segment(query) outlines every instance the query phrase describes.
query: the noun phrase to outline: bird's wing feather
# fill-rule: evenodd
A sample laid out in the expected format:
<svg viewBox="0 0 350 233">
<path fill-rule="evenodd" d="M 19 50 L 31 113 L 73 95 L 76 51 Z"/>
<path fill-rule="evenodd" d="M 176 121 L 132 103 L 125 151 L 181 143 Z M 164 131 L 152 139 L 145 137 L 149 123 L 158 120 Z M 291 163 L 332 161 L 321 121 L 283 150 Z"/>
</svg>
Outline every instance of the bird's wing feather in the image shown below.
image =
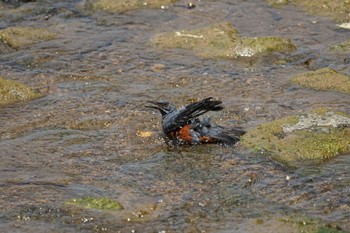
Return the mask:
<svg viewBox="0 0 350 233">
<path fill-rule="evenodd" d="M 183 108 L 178 110 L 178 112 L 172 121 L 172 123 L 167 127 L 167 131 L 170 132 L 179 128 L 180 127 L 182 127 L 187 124 L 192 120 L 205 113 L 209 111 L 219 111 L 223 109 L 222 105 L 221 107 L 222 102 L 221 101 L 213 100 L 212 96 L 207 98 L 201 101 L 190 104 Z"/>
</svg>

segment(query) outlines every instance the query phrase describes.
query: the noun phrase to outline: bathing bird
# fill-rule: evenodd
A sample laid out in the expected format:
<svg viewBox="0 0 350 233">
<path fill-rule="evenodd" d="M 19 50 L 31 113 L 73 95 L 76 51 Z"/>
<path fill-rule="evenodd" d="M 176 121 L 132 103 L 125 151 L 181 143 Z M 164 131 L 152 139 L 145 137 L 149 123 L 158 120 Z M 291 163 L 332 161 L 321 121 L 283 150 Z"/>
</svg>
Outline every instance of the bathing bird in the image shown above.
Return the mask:
<svg viewBox="0 0 350 233">
<path fill-rule="evenodd" d="M 169 102 L 163 101 L 160 102 L 148 101 L 151 105 L 145 107 L 159 110 L 162 116 L 162 128 L 164 135 L 165 142 L 169 145 L 173 146 L 184 145 L 191 145 L 211 143 L 215 143 L 223 145 L 231 146 L 240 140 L 240 138 L 245 132 L 244 130 L 238 127 L 229 129 L 212 123 L 210 118 L 205 118 L 201 119 L 198 117 L 210 111 L 219 111 L 224 109 L 220 100 L 214 100 L 211 96 L 200 101 L 192 103 L 186 106 L 177 109 L 176 106 Z"/>
</svg>

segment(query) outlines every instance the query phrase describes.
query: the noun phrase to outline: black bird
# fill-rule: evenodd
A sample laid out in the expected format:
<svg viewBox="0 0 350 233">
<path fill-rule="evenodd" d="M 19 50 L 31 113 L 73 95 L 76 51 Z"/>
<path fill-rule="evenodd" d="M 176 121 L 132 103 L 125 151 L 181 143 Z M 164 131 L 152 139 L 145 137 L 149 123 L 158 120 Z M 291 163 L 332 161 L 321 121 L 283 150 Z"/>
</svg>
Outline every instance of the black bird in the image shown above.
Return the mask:
<svg viewBox="0 0 350 233">
<path fill-rule="evenodd" d="M 208 143 L 216 143 L 231 146 L 240 140 L 240 136 L 246 132 L 239 128 L 228 129 L 211 123 L 210 118 L 205 118 L 201 120 L 197 117 L 209 111 L 219 111 L 223 109 L 222 102 L 218 100 L 213 100 L 212 96 L 197 102 L 195 102 L 178 109 L 172 104 L 168 102 L 159 102 L 147 101 L 154 106 L 146 106 L 146 107 L 159 110 L 162 115 L 162 126 L 165 136 L 165 140 L 168 145 L 177 146 L 177 145 L 186 144 L 190 145 Z"/>
</svg>

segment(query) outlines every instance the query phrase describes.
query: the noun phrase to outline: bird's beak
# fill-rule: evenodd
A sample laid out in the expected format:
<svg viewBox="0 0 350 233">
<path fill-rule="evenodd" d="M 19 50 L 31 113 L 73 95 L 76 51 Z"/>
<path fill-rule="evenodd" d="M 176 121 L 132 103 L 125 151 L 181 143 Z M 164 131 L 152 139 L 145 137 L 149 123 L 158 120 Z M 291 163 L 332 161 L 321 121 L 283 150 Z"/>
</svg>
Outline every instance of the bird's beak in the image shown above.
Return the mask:
<svg viewBox="0 0 350 233">
<path fill-rule="evenodd" d="M 147 102 L 152 104 L 155 106 L 146 106 L 144 107 L 151 108 L 159 110 L 162 110 L 161 105 L 161 103 L 152 101 L 147 101 Z"/>
</svg>

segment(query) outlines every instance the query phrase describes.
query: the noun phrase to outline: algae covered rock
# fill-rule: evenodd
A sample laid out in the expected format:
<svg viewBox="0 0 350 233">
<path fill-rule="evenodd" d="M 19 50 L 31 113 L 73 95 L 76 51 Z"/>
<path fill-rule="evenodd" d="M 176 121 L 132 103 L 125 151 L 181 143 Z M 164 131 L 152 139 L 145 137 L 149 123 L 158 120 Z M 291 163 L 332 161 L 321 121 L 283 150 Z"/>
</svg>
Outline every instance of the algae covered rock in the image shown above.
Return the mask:
<svg viewBox="0 0 350 233">
<path fill-rule="evenodd" d="M 48 30 L 43 28 L 25 27 L 11 27 L 4 29 L 0 30 L 0 40 L 1 40 L 6 43 L 11 47 L 15 49 L 17 49 L 22 46 L 28 45 L 42 41 L 49 40 L 56 38 L 56 34 Z"/>
<path fill-rule="evenodd" d="M 85 6 L 89 9 L 93 11 L 97 10 L 101 10 L 109 12 L 121 12 L 129 10 L 137 9 L 142 8 L 160 8 L 174 3 L 178 0 L 147 0 L 143 1 L 137 0 L 127 0 L 123 1 L 107 0 L 90 0 L 86 1 Z"/>
<path fill-rule="evenodd" d="M 337 113 L 327 110 L 317 110 L 307 114 L 287 117 L 268 123 L 262 124 L 255 129 L 249 131 L 242 138 L 242 144 L 247 147 L 252 149 L 262 154 L 271 156 L 274 159 L 288 165 L 293 165 L 303 161 L 312 161 L 321 162 L 342 153 L 350 152 L 350 116 L 344 113 Z"/>
<path fill-rule="evenodd" d="M 120 203 L 111 199 L 107 198 L 98 198 L 88 197 L 84 197 L 84 198 L 77 199 L 79 198 L 74 198 L 66 202 L 66 204 L 69 204 L 74 205 L 80 207 L 92 209 L 111 210 L 119 210 L 123 209 L 123 208 Z"/>
<path fill-rule="evenodd" d="M 0 78 L 0 105 L 4 105 L 12 103 L 19 101 L 31 100 L 36 98 L 41 97 L 41 94 L 38 92 L 25 85 L 15 81 L 5 79 L 1 77 Z"/>
<path fill-rule="evenodd" d="M 241 38 L 237 30 L 229 23 L 223 22 L 206 27 L 190 30 L 184 30 L 173 32 L 169 32 L 157 35 L 153 37 L 152 42 L 161 48 L 175 48 L 192 49 L 198 56 L 206 58 L 228 58 L 249 57 L 274 52 L 291 52 L 296 48 L 289 39 L 277 37 L 265 37 L 245 38 Z"/>
<path fill-rule="evenodd" d="M 288 39 L 277 37 L 273 37 L 269 36 L 271 37 L 264 37 L 246 38 L 242 38 L 236 46 L 234 50 L 236 54 L 236 56 L 249 57 L 259 54 L 269 53 L 277 51 L 280 52 L 289 52 L 294 51 L 296 47 L 292 44 L 290 40 Z"/>
<path fill-rule="evenodd" d="M 317 90 L 333 90 L 342 92 L 350 94 L 350 76 L 339 73 L 337 71 L 327 68 L 323 68 L 318 70 L 304 73 L 294 76 L 291 81 L 301 86 L 302 86 Z"/>
</svg>

